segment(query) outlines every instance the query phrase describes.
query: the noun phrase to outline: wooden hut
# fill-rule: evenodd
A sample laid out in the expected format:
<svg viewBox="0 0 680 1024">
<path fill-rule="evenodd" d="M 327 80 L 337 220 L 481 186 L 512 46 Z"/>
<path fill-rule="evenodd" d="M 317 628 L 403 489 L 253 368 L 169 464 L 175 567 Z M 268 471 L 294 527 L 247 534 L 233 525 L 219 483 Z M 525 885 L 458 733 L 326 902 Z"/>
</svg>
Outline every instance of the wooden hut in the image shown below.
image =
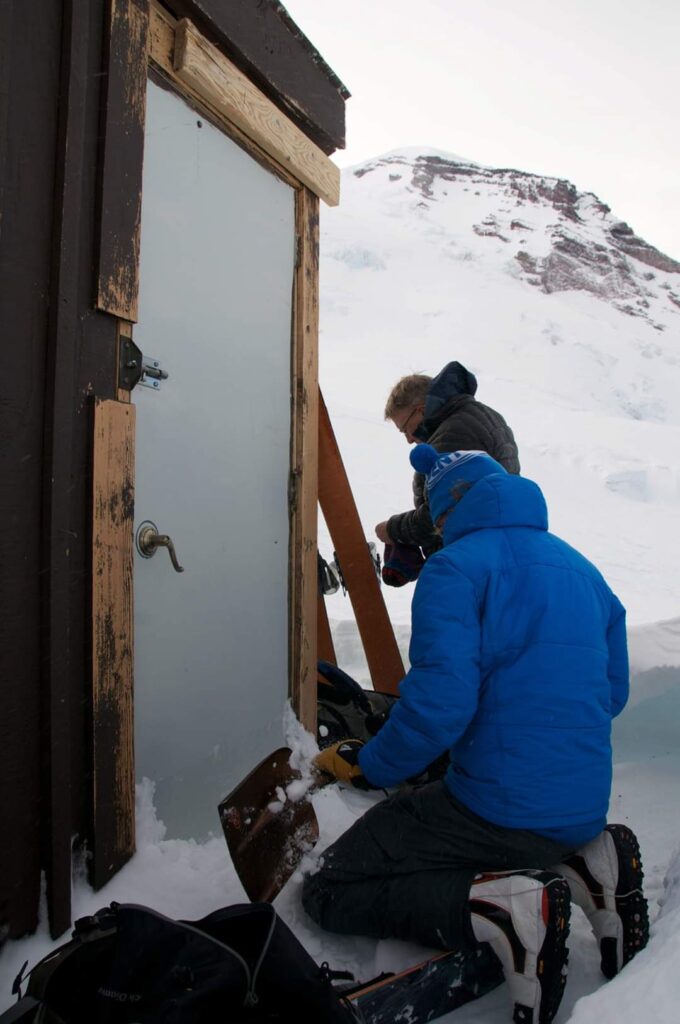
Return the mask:
<svg viewBox="0 0 680 1024">
<path fill-rule="evenodd" d="M 317 593 L 317 266 L 319 201 L 338 203 L 340 174 L 327 155 L 343 145 L 345 88 L 276 0 L 41 0 L 0 4 L 0 322 L 2 326 L 2 487 L 0 493 L 0 623 L 2 662 L 0 693 L 0 937 L 15 936 L 35 928 L 43 877 L 52 935 L 69 927 L 72 853 L 84 849 L 92 883 L 100 888 L 134 851 L 134 776 L 150 775 L 172 835 L 201 834 L 206 828 L 196 792 L 214 808 L 225 786 L 281 742 L 283 705 L 288 696 L 304 722 L 314 725 Z"/>
</svg>

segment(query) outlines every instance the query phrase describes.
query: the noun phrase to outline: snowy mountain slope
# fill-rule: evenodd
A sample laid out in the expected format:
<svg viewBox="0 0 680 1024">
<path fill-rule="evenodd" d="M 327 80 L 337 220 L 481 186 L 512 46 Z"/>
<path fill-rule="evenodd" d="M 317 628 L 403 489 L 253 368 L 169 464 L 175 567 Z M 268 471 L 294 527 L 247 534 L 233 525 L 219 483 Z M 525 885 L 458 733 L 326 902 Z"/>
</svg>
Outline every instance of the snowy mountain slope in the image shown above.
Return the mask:
<svg viewBox="0 0 680 1024">
<path fill-rule="evenodd" d="M 680 263 L 644 243 L 594 195 L 578 193 L 569 183 L 516 171 L 488 169 L 435 151 L 402 150 L 344 172 L 342 205 L 322 213 L 321 314 L 321 382 L 369 540 L 375 523 L 410 505 L 410 473 L 406 444 L 382 417 L 385 398 L 396 378 L 413 371 L 436 373 L 449 359 L 458 359 L 479 375 L 478 397 L 503 412 L 516 433 L 524 473 L 542 485 L 548 499 L 552 528 L 599 564 L 628 608 L 631 623 L 671 618 L 680 612 L 680 560 L 677 543 L 680 520 Z M 394 621 L 407 622 L 411 590 L 384 592 Z M 332 618 L 347 618 L 347 609 L 334 597 L 329 607 Z"/>
<path fill-rule="evenodd" d="M 402 154 L 388 155 L 353 171 L 357 179 L 387 167 L 389 182 L 407 180 L 406 189 L 421 196 L 417 208 L 426 209 L 446 198 L 450 210 L 460 199 L 478 218 L 471 228 L 481 238 L 495 238 L 506 244 L 518 266 L 508 267 L 509 273 L 522 273 L 527 281 L 548 293 L 580 289 L 611 301 L 622 312 L 647 319 L 658 330 L 664 330 L 664 313 L 680 310 L 680 296 L 672 290 L 674 282 L 666 276 L 680 272 L 680 264 L 637 237 L 629 226 L 612 216 L 610 208 L 593 195 L 580 193 L 567 181 L 536 176 L 522 171 L 489 168 L 455 158 L 427 153 L 409 157 Z M 650 311 L 655 302 L 662 320 L 655 323 Z M 462 193 L 471 193 L 472 207 Z M 649 268 L 640 274 L 639 262 Z"/>
<path fill-rule="evenodd" d="M 439 205 L 441 215 L 433 217 L 442 227 L 456 228 L 445 243 L 452 248 L 471 229 L 479 238 L 497 239 L 505 245 L 496 249 L 506 257 L 508 273 L 521 276 L 547 294 L 578 289 L 611 301 L 613 306 L 628 315 L 644 319 L 661 332 L 667 328 L 669 319 L 680 314 L 680 262 L 662 253 L 637 236 L 628 225 L 612 215 L 610 208 L 591 193 L 579 193 L 571 183 L 514 170 L 489 168 L 442 154 L 406 150 L 379 158 L 345 173 L 343 202 L 347 208 L 347 182 L 374 176 L 368 187 L 375 197 L 376 189 L 386 196 L 387 191 L 413 195 L 416 210 L 432 212 Z M 477 252 L 488 254 L 488 247 L 477 247 Z"/>
</svg>

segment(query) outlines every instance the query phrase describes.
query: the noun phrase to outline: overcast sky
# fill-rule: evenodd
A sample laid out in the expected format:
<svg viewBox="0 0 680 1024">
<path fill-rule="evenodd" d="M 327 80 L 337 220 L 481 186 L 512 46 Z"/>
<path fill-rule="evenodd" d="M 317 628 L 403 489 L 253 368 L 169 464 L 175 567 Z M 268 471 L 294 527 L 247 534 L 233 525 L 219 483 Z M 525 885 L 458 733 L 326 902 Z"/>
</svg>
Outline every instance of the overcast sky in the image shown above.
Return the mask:
<svg viewBox="0 0 680 1024">
<path fill-rule="evenodd" d="M 480 163 L 567 178 L 581 190 L 593 192 L 648 241 L 680 260 L 680 0 L 467 0 L 284 0 L 287 10 L 352 93 L 347 105 L 347 149 L 333 156 L 343 168 L 400 146 L 423 145 L 445 150 Z"/>
</svg>

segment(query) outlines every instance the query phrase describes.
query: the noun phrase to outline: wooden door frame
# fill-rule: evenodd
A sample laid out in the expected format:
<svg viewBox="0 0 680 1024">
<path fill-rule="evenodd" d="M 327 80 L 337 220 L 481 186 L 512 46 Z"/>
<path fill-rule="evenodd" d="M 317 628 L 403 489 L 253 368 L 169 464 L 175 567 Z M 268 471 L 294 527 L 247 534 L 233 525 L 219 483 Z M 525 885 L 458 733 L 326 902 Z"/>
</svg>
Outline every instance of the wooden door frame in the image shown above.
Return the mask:
<svg viewBox="0 0 680 1024">
<path fill-rule="evenodd" d="M 186 19 L 178 21 L 152 0 L 111 0 L 108 55 L 108 93 L 104 119 L 100 248 L 96 308 L 117 318 L 119 337 L 132 335 L 138 307 L 141 208 L 146 86 L 148 74 L 157 77 L 295 191 L 296 258 L 291 331 L 291 443 L 289 493 L 289 693 L 293 707 L 306 729 L 316 729 L 318 406 L 318 283 L 319 197 L 332 204 L 339 200 L 339 170 L 310 140 Z M 133 743 L 134 611 L 132 598 L 134 481 L 129 471 L 120 472 L 134 450 L 134 415 L 130 415 L 130 392 L 119 389 L 118 400 L 97 404 L 95 420 L 92 556 L 93 818 L 91 879 L 96 889 L 103 885 L 134 852 L 134 770 Z M 111 509 L 125 509 L 125 515 L 113 515 Z"/>
</svg>

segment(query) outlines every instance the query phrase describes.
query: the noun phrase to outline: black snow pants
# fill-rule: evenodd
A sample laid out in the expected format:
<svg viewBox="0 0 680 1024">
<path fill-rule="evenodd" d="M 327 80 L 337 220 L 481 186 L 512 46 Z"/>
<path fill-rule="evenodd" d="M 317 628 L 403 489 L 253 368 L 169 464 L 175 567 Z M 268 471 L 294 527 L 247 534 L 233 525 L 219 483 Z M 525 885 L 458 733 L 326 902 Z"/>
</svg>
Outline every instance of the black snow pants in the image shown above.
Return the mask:
<svg viewBox="0 0 680 1024">
<path fill-rule="evenodd" d="M 574 850 L 530 831 L 506 828 L 486 822 L 455 799 L 442 780 L 418 787 L 405 788 L 372 807 L 323 854 L 321 869 L 304 880 L 302 900 L 306 911 L 322 928 L 338 933 L 407 940 L 434 948 L 466 950 L 476 945 L 472 931 L 468 903 L 471 882 L 478 872 L 548 867 L 559 863 Z"/>
</svg>

